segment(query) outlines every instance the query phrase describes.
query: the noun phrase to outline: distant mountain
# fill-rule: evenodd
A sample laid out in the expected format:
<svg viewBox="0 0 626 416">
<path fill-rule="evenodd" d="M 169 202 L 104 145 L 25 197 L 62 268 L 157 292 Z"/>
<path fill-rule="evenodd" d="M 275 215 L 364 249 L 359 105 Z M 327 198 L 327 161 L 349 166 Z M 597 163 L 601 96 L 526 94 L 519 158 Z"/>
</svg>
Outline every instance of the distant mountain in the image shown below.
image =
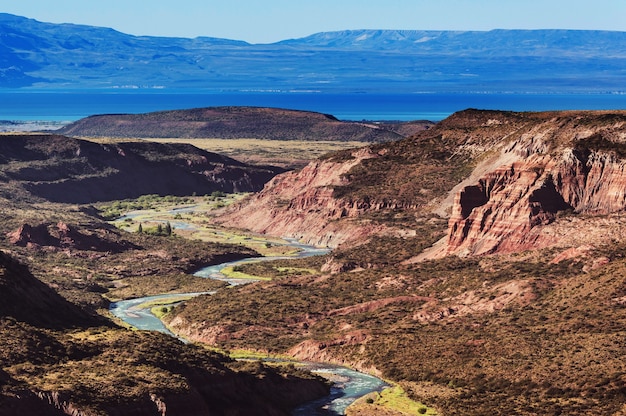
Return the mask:
<svg viewBox="0 0 626 416">
<path fill-rule="evenodd" d="M 158 112 L 142 114 L 119 114 L 90 116 L 63 127 L 56 132 L 67 135 L 89 137 L 156 138 L 223 138 L 227 139 L 246 138 L 254 138 L 276 140 L 388 142 L 401 139 L 415 132 L 430 127 L 432 123 L 424 121 L 388 124 L 341 121 L 330 115 L 313 112 L 257 107 L 212 107 Z"/>
<path fill-rule="evenodd" d="M 50 24 L 8 14 L 0 14 L 0 88 L 34 87 L 63 89 L 98 88 L 190 88 L 217 91 L 277 90 L 284 91 L 296 90 L 372 92 L 381 91 L 458 91 L 573 92 L 586 91 L 605 92 L 624 91 L 623 79 L 626 74 L 626 32 L 555 30 L 495 30 L 487 32 L 465 31 L 433 31 L 363 30 L 322 33 L 272 44 L 249 44 L 245 42 L 205 37 L 186 39 L 127 35 L 111 29 L 71 24 Z"/>
</svg>

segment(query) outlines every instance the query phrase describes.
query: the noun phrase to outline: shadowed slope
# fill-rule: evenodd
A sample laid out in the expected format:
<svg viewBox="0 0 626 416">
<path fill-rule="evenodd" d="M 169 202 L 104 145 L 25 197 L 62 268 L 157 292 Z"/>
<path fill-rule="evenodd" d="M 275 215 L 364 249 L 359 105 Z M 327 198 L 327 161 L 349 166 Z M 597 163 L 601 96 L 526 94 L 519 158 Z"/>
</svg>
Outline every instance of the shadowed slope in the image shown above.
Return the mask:
<svg viewBox="0 0 626 416">
<path fill-rule="evenodd" d="M 0 137 L 0 159 L 4 162 L 0 169 L 0 176 L 3 180 L 3 187 L 8 195 L 23 195 L 23 189 L 31 194 L 53 202 L 80 203 L 129 198 L 147 194 L 174 195 L 208 194 L 217 190 L 227 192 L 246 192 L 259 190 L 272 176 L 284 170 L 279 168 L 250 166 L 227 157 L 201 150 L 193 146 L 184 144 L 160 144 L 149 142 L 134 142 L 114 144 L 98 144 L 56 135 L 10 135 Z"/>
</svg>

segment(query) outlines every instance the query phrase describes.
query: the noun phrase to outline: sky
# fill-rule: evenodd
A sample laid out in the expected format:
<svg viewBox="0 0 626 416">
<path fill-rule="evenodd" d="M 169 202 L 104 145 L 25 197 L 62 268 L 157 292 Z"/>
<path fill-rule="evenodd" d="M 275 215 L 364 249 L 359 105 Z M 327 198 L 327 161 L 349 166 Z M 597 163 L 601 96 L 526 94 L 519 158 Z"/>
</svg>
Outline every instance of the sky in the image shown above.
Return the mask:
<svg viewBox="0 0 626 416">
<path fill-rule="evenodd" d="M 53 23 L 70 23 L 109 27 L 128 34 L 158 36 L 189 37 L 205 36 L 248 41 L 252 43 L 270 43 L 282 40 L 303 37 L 320 32 L 353 29 L 453 30 L 532 29 L 580 29 L 626 31 L 626 0 L 53 0 L 0 0 L 0 12 L 9 13 Z"/>
</svg>

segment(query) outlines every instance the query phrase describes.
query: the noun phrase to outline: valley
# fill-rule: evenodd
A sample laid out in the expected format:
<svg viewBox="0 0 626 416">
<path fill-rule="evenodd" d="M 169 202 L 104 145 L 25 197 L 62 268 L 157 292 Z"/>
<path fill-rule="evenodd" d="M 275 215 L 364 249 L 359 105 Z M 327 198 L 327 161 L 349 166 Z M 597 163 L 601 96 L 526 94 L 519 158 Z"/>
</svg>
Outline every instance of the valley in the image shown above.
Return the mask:
<svg viewBox="0 0 626 416">
<path fill-rule="evenodd" d="M 323 155 L 295 170 L 250 165 L 178 143 L 67 138 L 59 135 L 9 135 L 1 138 L 2 257 L 4 297 L 0 311 L 3 336 L 2 403 L 22 409 L 32 406 L 50 414 L 76 410 L 104 414 L 131 409 L 207 409 L 214 405 L 218 412 L 246 412 L 235 405 L 239 393 L 266 414 L 288 414 L 294 406 L 329 393 L 326 382 L 295 367 L 236 361 L 215 351 L 253 351 L 258 354 L 345 365 L 394 383 L 392 390 L 367 396 L 346 410 L 347 415 L 404 414 L 402 408 L 418 414 L 626 414 L 626 331 L 625 195 L 624 186 L 626 115 L 623 111 L 581 111 L 526 113 L 469 109 L 398 140 L 342 149 Z M 168 293 L 178 293 L 211 292 L 157 312 L 170 330 L 192 342 L 187 345 L 165 335 L 124 330 L 109 319 L 110 301 Z M 224 282 L 196 276 L 202 267 L 263 255 L 287 257 L 221 268 L 233 278 L 262 277 L 253 283 L 228 287 Z M 320 256 L 293 258 L 292 241 L 333 250 Z M 227 399 L 210 393 L 212 386 L 233 384 Z M 13 342 L 15 334 L 30 341 L 18 347 Z M 282 395 L 269 401 L 267 391 Z M 72 380 L 75 371 L 86 375 Z"/>
</svg>

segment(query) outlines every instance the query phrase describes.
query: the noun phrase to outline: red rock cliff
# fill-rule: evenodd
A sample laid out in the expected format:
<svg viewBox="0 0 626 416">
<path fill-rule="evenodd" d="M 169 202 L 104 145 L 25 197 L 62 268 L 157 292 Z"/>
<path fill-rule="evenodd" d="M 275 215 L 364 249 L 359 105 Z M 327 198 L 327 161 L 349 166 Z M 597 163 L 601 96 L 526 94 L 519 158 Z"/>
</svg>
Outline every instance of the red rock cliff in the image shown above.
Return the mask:
<svg viewBox="0 0 626 416">
<path fill-rule="evenodd" d="M 447 237 L 421 257 L 430 258 L 452 255 L 476 255 L 544 247 L 557 243 L 556 237 L 540 232 L 545 225 L 554 223 L 560 211 L 596 215 L 622 212 L 626 206 L 626 111 L 521 113 L 468 110 L 456 114 L 410 139 L 355 151 L 351 160 L 317 160 L 300 171 L 278 175 L 264 189 L 220 219 L 223 224 L 273 235 L 299 238 L 309 243 L 335 247 L 343 243 L 359 242 L 373 234 L 396 232 L 385 220 L 368 222 L 362 215 L 380 210 L 387 210 L 391 217 L 398 211 L 407 211 L 424 221 L 434 214 L 449 219 Z M 348 193 L 338 198 L 332 191 L 345 185 L 359 183 L 361 193 Z M 367 180 L 376 183 L 367 189 Z"/>
<path fill-rule="evenodd" d="M 256 232 L 302 239 L 306 243 L 334 247 L 348 240 L 358 240 L 370 234 L 376 227 L 346 222 L 337 223 L 333 220 L 355 217 L 370 208 L 366 202 L 354 202 L 333 198 L 333 186 L 341 184 L 346 180 L 341 177 L 362 160 L 377 156 L 367 149 L 354 151 L 354 158 L 346 162 L 314 161 L 301 170 L 286 173 L 275 177 L 260 192 L 228 214 L 219 219 L 223 224 L 248 229 Z"/>
<path fill-rule="evenodd" d="M 449 223 L 447 242 L 437 256 L 449 254 L 466 255 L 476 255 L 498 252 L 512 252 L 550 245 L 558 242 L 541 234 L 540 227 L 554 221 L 559 211 L 568 211 L 593 215 L 603 215 L 623 211 L 626 207 L 626 161 L 621 155 L 621 146 L 626 135 L 623 121 L 607 125 L 603 123 L 585 124 L 583 128 L 571 128 L 571 120 L 551 119 L 536 127 L 522 140 L 515 142 L 501 152 L 501 160 L 515 161 L 497 166 L 481 177 L 478 182 L 466 186 L 456 194 Z"/>
</svg>

